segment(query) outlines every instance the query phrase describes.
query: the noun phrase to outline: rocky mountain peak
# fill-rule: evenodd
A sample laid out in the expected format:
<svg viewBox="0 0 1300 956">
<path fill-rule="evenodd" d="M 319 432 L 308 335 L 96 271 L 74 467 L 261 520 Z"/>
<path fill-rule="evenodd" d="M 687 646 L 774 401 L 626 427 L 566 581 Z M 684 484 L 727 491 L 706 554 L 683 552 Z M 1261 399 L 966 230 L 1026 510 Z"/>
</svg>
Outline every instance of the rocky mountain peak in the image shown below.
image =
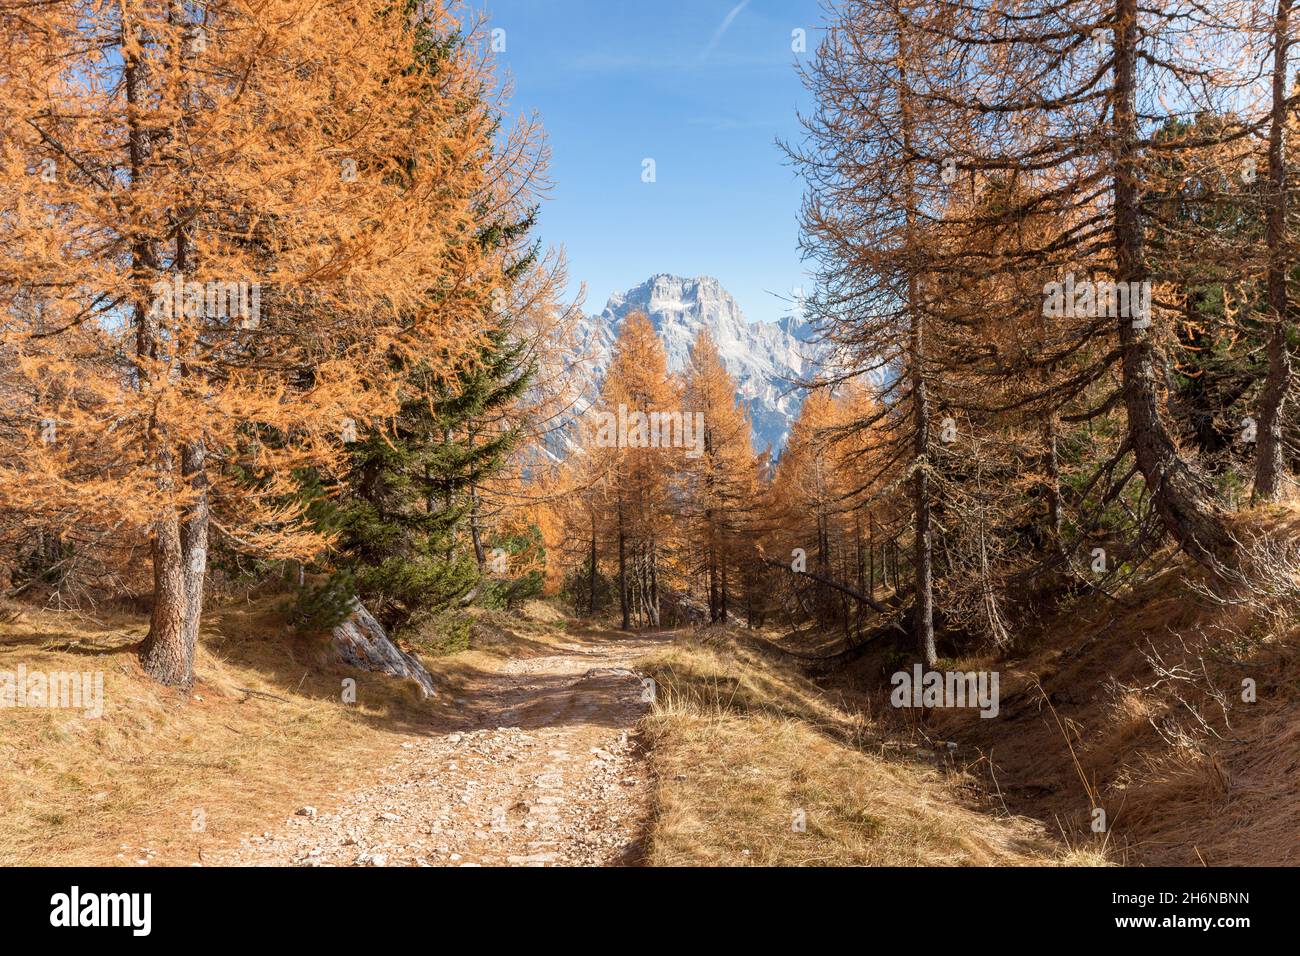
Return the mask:
<svg viewBox="0 0 1300 956">
<path fill-rule="evenodd" d="M 685 370 L 691 346 L 701 327 L 706 327 L 715 340 L 728 371 L 737 382 L 737 394 L 748 405 L 753 425 L 755 449 L 770 447 L 777 453 L 783 448 L 803 398 L 794 383 L 808 372 L 811 351 L 806 323 L 795 315 L 771 322 L 748 322 L 738 304 L 718 279 L 710 276 L 682 277 L 661 272 L 626 292 L 613 294 L 600 314 L 587 317 L 580 338 L 595 355 L 591 393 L 593 399 L 598 393 L 622 321 L 632 312 L 645 312 L 664 343 L 670 372 Z"/>
</svg>

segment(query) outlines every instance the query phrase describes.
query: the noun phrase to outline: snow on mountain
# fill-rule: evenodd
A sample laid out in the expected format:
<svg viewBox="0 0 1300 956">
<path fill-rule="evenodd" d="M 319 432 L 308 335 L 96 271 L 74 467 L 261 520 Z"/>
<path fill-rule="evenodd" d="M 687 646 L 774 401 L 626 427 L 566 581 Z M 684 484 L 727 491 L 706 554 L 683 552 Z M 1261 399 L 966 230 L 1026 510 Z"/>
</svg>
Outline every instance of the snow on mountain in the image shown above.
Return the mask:
<svg viewBox="0 0 1300 956">
<path fill-rule="evenodd" d="M 680 372 L 686 368 L 691 346 L 700 328 L 706 326 L 717 344 L 725 365 L 737 384 L 737 394 L 748 407 L 753 425 L 753 443 L 758 451 L 770 446 L 775 454 L 783 448 L 804 397 L 794 383 L 809 373 L 811 352 L 806 324 L 799 317 L 786 317 L 776 322 L 748 322 L 733 297 L 712 277 L 683 278 L 661 273 L 625 293 L 613 294 L 601 315 L 585 316 L 578 334 L 579 344 L 592 358 L 589 398 L 597 397 L 622 321 L 634 311 L 646 313 L 664 343 L 669 371 Z"/>
</svg>

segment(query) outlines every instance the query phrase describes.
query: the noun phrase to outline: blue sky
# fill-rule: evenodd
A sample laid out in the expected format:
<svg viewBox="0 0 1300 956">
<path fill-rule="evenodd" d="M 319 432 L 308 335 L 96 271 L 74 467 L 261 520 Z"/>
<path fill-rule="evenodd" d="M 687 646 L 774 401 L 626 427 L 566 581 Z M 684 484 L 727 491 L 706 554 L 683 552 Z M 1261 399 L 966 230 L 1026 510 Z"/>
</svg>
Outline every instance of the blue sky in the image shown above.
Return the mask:
<svg viewBox="0 0 1300 956">
<path fill-rule="evenodd" d="M 574 289 L 587 282 L 586 312 L 599 312 L 612 292 L 626 290 L 658 272 L 715 275 L 737 299 L 749 319 L 775 319 L 790 308 L 769 292 L 789 297 L 792 288 L 807 287 L 797 248 L 797 214 L 803 187 L 774 140 L 799 138 L 796 110 L 810 104 L 795 71 L 792 31 L 805 29 L 809 54 L 815 49 L 823 16 L 815 0 L 477 0 L 472 8 L 487 12 L 490 27 L 505 29 L 505 52 L 497 56 L 514 81 L 512 112 L 539 112 L 553 151 L 551 175 L 556 184 L 542 211 L 542 239 L 567 249 Z M 642 183 L 643 159 L 654 159 L 657 182 Z"/>
</svg>

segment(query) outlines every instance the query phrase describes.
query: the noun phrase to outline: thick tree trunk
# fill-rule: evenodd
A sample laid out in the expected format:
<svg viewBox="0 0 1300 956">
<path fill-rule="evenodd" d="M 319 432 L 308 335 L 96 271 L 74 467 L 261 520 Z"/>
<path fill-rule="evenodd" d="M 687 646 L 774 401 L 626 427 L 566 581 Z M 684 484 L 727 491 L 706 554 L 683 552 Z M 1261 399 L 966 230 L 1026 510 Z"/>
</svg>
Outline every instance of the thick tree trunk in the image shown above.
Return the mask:
<svg viewBox="0 0 1300 956">
<path fill-rule="evenodd" d="M 1257 502 L 1274 502 L 1280 495 L 1285 464 L 1283 433 L 1283 414 L 1291 384 L 1292 372 L 1288 341 L 1288 309 L 1286 239 L 1285 235 L 1289 184 L 1284 139 L 1287 124 L 1286 87 L 1290 43 L 1289 22 L 1292 0 L 1278 0 L 1274 23 L 1271 127 L 1268 153 L 1270 202 L 1266 239 L 1268 252 L 1267 295 L 1272 329 L 1267 349 L 1268 368 L 1259 414 L 1253 499 Z"/>
<path fill-rule="evenodd" d="M 1234 550 L 1221 513 L 1209 498 L 1209 490 L 1179 453 L 1160 413 L 1156 348 L 1149 334 L 1134 328 L 1134 316 L 1120 316 L 1119 341 L 1123 354 L 1123 392 L 1128 413 L 1128 436 L 1164 527 L 1195 561 L 1212 568 L 1234 563 Z M 1115 31 L 1115 196 L 1114 213 L 1116 282 L 1148 282 L 1144 255 L 1139 192 L 1140 168 L 1136 106 L 1136 76 L 1138 72 L 1138 0 L 1117 0 Z"/>
<path fill-rule="evenodd" d="M 193 680 L 193 651 L 186 639 L 187 607 L 185 569 L 180 518 L 169 504 L 155 521 L 151 546 L 154 582 L 150 629 L 139 654 L 145 672 L 165 685 L 189 688 Z M 135 301 L 133 307 L 137 355 L 143 358 L 155 358 L 157 332 L 151 312 L 149 299 L 152 280 L 160 273 L 156 253 L 142 231 L 132 241 L 131 252 Z M 144 189 L 151 144 L 138 115 L 143 97 L 138 53 L 124 53 L 123 78 L 128 107 L 128 147 L 131 189 Z M 172 488 L 174 459 L 167 447 L 168 438 L 151 423 L 148 439 L 161 449 L 158 459 L 159 482 L 164 491 Z M 123 21 L 124 33 L 132 28 L 130 21 Z"/>
<path fill-rule="evenodd" d="M 1193 559 L 1210 568 L 1235 563 L 1234 548 L 1220 510 L 1211 501 L 1207 487 L 1179 453 L 1160 412 L 1158 395 L 1159 365 L 1153 340 L 1148 333 L 1134 328 L 1134 315 L 1119 317 L 1119 337 L 1122 354 L 1123 395 L 1128 415 L 1129 433 L 1137 465 L 1142 472 L 1164 527 Z M 1145 263 L 1139 191 L 1140 163 L 1136 110 L 1137 28 L 1137 0 L 1117 0 L 1115 32 L 1114 172 L 1115 180 L 1114 224 L 1117 283 L 1141 283 L 1149 280 Z"/>
<path fill-rule="evenodd" d="M 909 339 L 907 347 L 907 368 L 912 392 L 913 438 L 912 504 L 915 522 L 914 555 L 915 616 L 913 623 L 918 653 L 927 668 L 936 660 L 933 625 L 932 534 L 929 494 L 929 431 L 931 419 L 926 365 L 925 310 L 920 287 L 920 262 L 908 262 L 908 301 Z M 916 227 L 918 212 L 912 144 L 912 107 L 906 69 L 909 52 L 901 24 L 898 35 L 900 74 L 898 86 L 903 160 L 905 167 L 903 199 L 906 219 L 906 241 L 909 252 L 917 257 L 918 242 Z"/>
<path fill-rule="evenodd" d="M 154 581 L 153 606 L 149 632 L 141 650 L 141 659 L 145 672 L 162 684 L 189 689 L 193 680 L 193 649 L 186 639 L 187 606 L 186 581 L 180 523 L 173 511 L 156 521 L 152 546 Z"/>
</svg>

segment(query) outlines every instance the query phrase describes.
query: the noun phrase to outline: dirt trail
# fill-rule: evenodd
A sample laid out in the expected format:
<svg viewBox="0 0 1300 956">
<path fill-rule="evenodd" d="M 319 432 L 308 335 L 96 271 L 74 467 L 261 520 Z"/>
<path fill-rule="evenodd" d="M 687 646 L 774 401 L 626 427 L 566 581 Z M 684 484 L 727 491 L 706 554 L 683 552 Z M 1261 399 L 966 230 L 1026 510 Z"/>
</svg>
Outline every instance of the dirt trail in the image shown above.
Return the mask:
<svg viewBox="0 0 1300 956">
<path fill-rule="evenodd" d="M 449 732 L 404 745 L 400 758 L 382 772 L 382 782 L 349 798 L 333 813 L 305 807 L 277 830 L 243 839 L 238 846 L 204 854 L 205 865 L 401 866 L 544 865 L 615 865 L 636 862 L 649 807 L 650 783 L 631 734 L 648 707 L 635 662 L 648 651 L 672 639 L 670 635 L 566 635 L 548 656 L 511 658 L 457 695 L 465 703 L 465 724 Z"/>
</svg>

